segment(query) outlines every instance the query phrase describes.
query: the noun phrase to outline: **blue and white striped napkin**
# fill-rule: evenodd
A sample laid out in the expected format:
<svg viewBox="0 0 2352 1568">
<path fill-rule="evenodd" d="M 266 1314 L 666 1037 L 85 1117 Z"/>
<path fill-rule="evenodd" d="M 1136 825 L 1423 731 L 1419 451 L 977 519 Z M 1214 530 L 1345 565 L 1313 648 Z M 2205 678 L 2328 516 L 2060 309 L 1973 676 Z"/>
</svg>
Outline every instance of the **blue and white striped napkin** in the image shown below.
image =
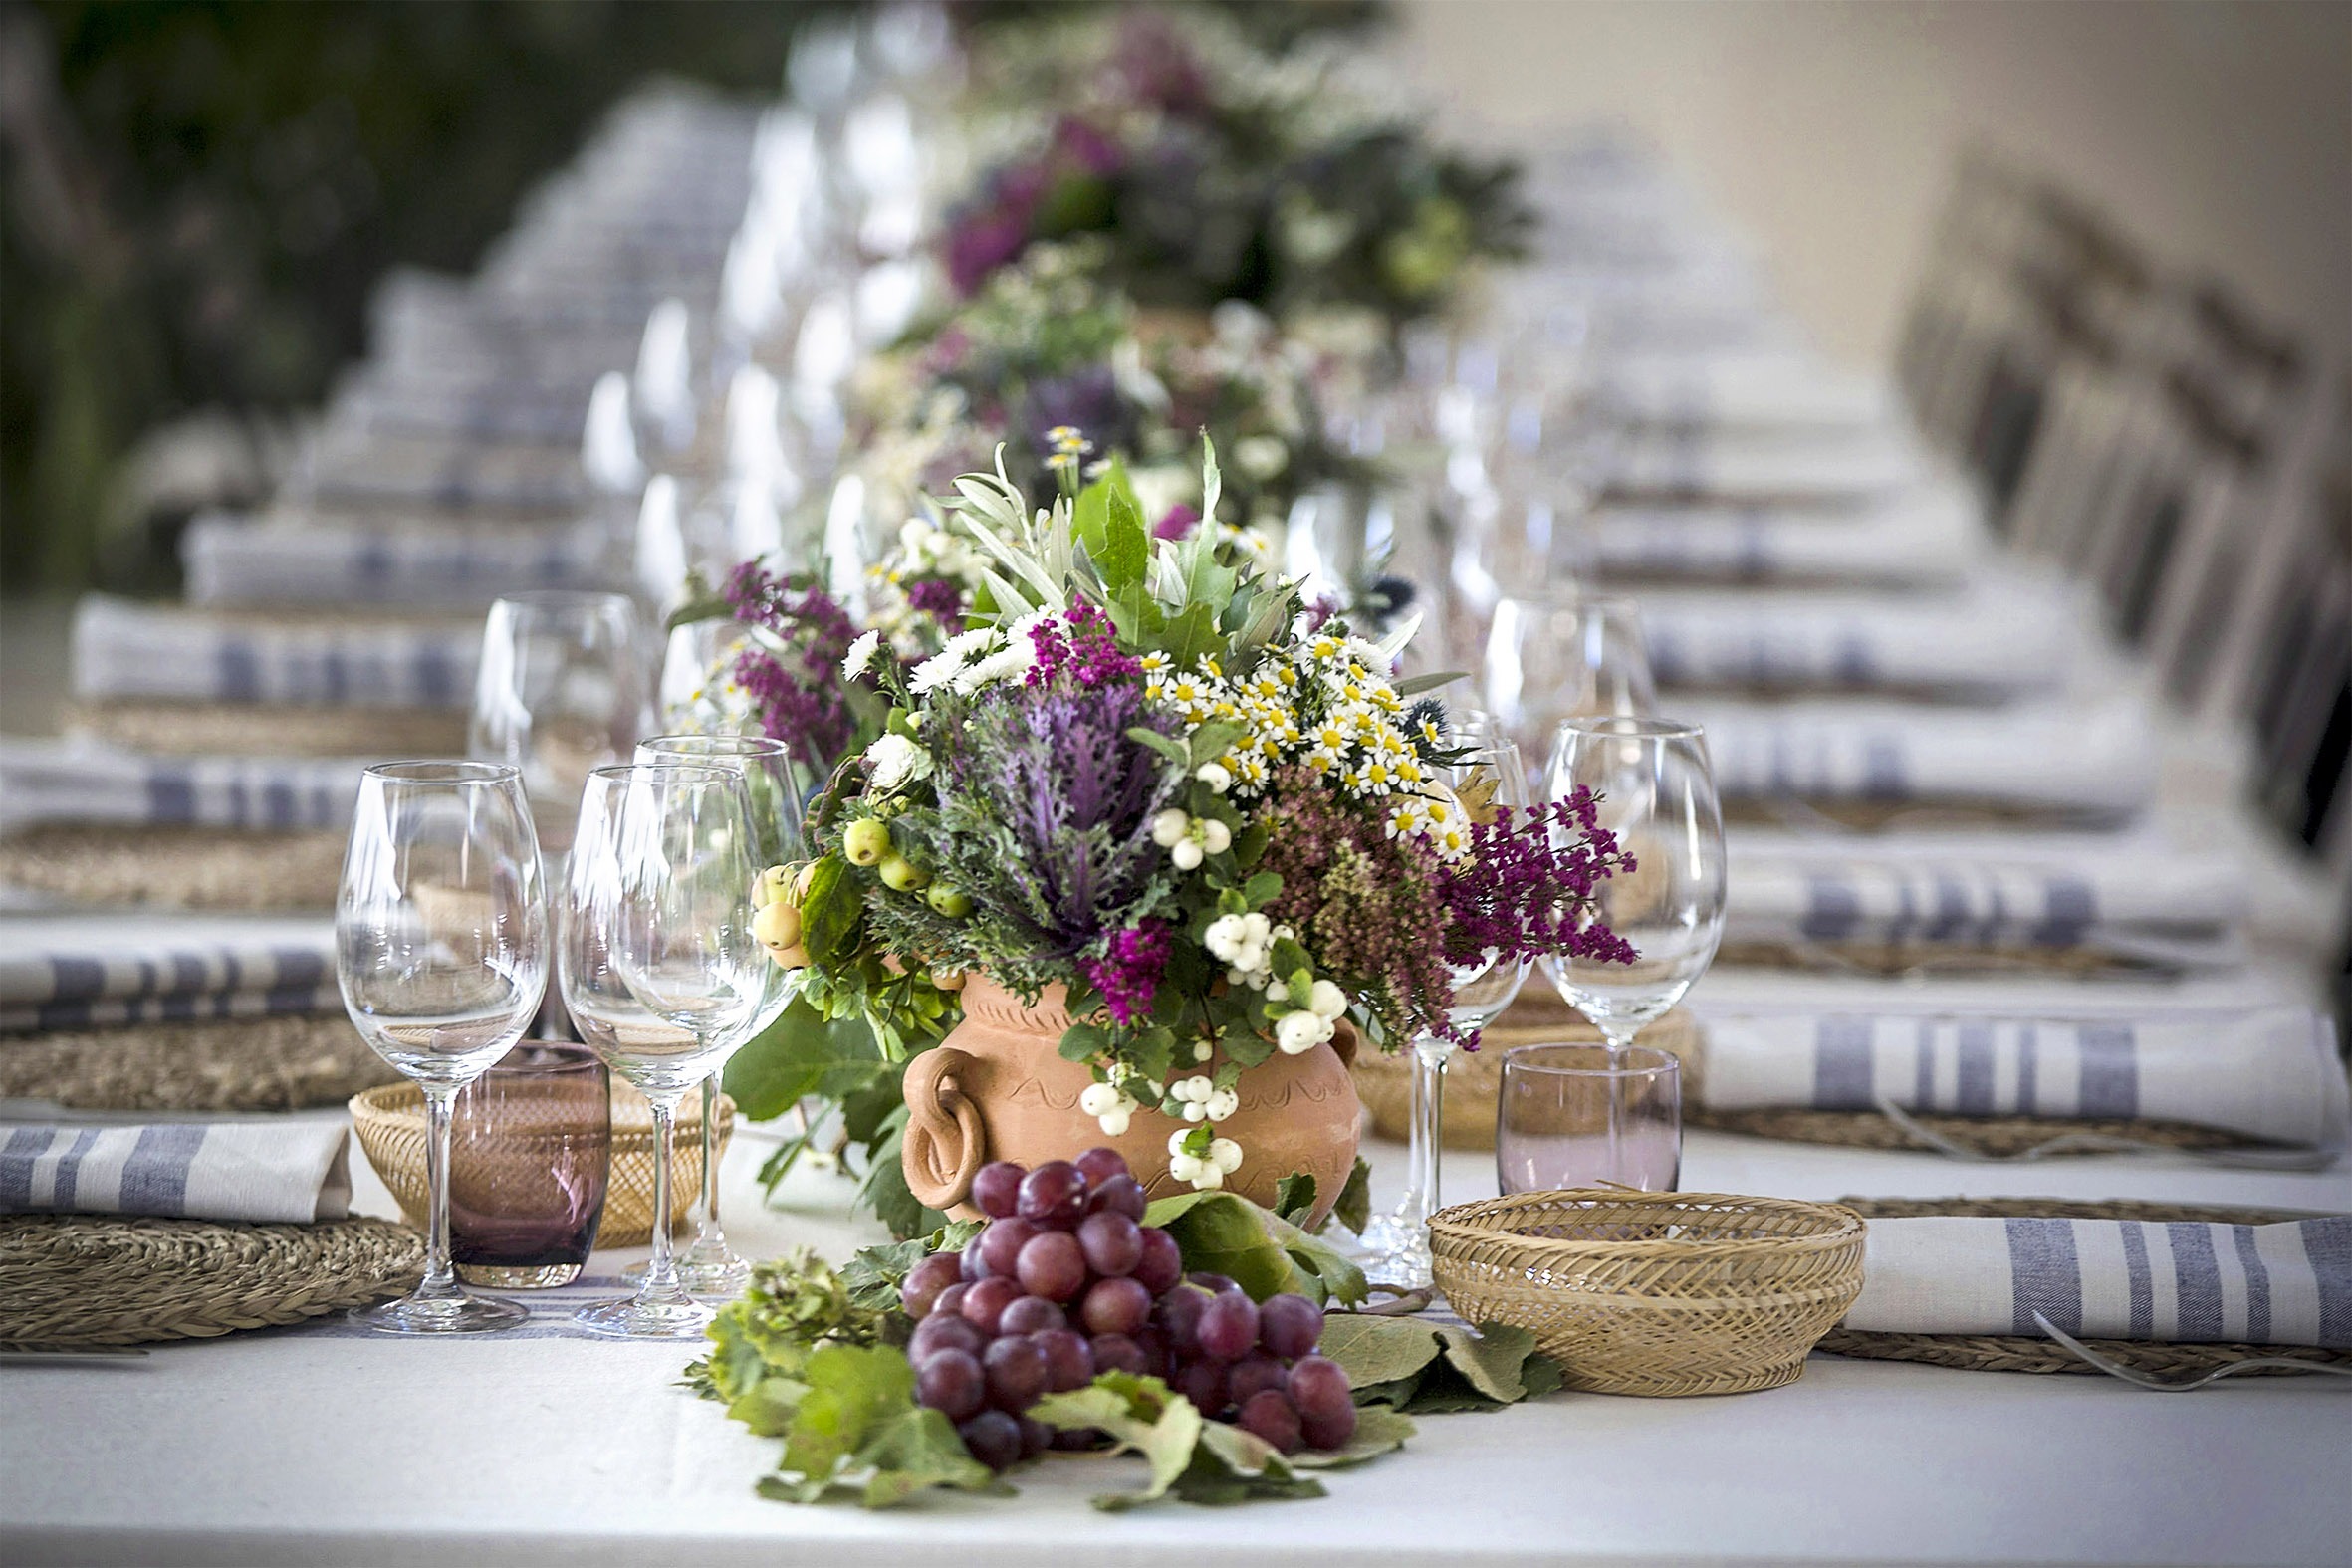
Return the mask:
<svg viewBox="0 0 2352 1568">
<path fill-rule="evenodd" d="M 1896 415 L 1892 388 L 1883 377 L 1833 367 L 1803 352 L 1781 351 L 1697 355 L 1645 353 L 1621 359 L 1602 369 L 1596 395 L 1615 415 L 1634 423 L 1701 427 L 1817 428 L 1865 431 L 1886 427 Z"/>
<path fill-rule="evenodd" d="M 258 924 L 244 931 L 173 930 L 162 922 L 135 920 L 121 923 L 74 922 L 53 937 L 43 934 L 51 922 L 27 932 L 0 927 L 0 1032 L 59 1030 L 204 1018 L 341 1012 L 332 929 L 319 922 Z"/>
<path fill-rule="evenodd" d="M 181 1122 L 142 1125 L 51 1123 L 0 1127 L 0 1214 L 115 1214 L 256 1223 L 308 1223 L 346 1218 L 351 1194 L 348 1126 L 335 1121 L 280 1119 L 271 1121 Z"/>
<path fill-rule="evenodd" d="M 1967 498 L 1954 493 L 1925 489 L 1856 505 L 1809 507 L 1760 506 L 1607 506 L 1595 513 L 1587 531 L 1595 568 L 1604 577 L 1617 579 L 1807 582 L 1909 587 L 1954 585 L 1964 579 L 1984 552 Z"/>
<path fill-rule="evenodd" d="M 1874 1220 L 1868 1226 L 1862 1291 L 1843 1323 L 1850 1330 L 1897 1333 L 2039 1335 L 2036 1312 L 2065 1333 L 2092 1338 L 2298 1345 L 2352 1350 L 2352 1216 L 2257 1226 L 2094 1220 L 1928 1217 Z"/>
<path fill-rule="evenodd" d="M 1887 1102 L 1909 1112 L 1951 1115 L 2160 1120 L 2212 1127 L 2256 1140 L 2320 1149 L 2342 1148 L 2352 1113 L 2332 1020 L 2301 1008 L 2271 1008 L 2226 1015 L 2088 1019 L 1905 1014 L 1710 1015 L 1699 1087 L 1703 1104 L 1717 1110 L 1790 1108 L 1868 1112 Z"/>
<path fill-rule="evenodd" d="M 367 760 L 145 755 L 115 750 L 85 742 L 0 739 L 0 835 L 46 821 L 284 830 L 336 828 L 348 821 Z"/>
<path fill-rule="evenodd" d="M 480 624 L 471 617 L 398 621 L 326 617 L 288 623 L 91 593 L 77 603 L 73 631 L 74 686 L 85 699 L 143 698 L 186 701 L 440 709 L 463 709 L 470 699 L 479 652 Z"/>
<path fill-rule="evenodd" d="M 2237 929 L 2246 902 L 2242 876 L 2226 858 L 2184 854 L 2143 838 L 2109 841 L 2036 834 L 1801 838 L 1791 834 L 1738 831 L 1732 835 L 1725 943 L 1799 947 L 1892 944 L 1959 957 L 1975 953 L 2085 954 L 2170 968 L 2220 968 L 2243 961 Z"/>
<path fill-rule="evenodd" d="M 596 521 L 553 526 L 514 523 L 476 526 L 400 521 L 254 522 L 214 513 L 197 519 L 184 534 L 181 550 L 189 600 L 197 604 L 346 603 L 459 606 L 485 605 L 503 594 L 537 588 L 601 588 L 610 585 L 604 530 Z"/>
<path fill-rule="evenodd" d="M 1783 704 L 1679 703 L 1675 716 L 1704 724 L 1718 788 L 1724 800 L 1770 799 L 1991 807 L 2061 813 L 2106 821 L 2130 816 L 2154 796 L 2158 766 L 2148 723 L 2128 702 L 2084 710 L 2057 704 L 1994 714 L 1888 703 L 1823 702 Z"/>
<path fill-rule="evenodd" d="M 2004 587 L 1944 597 L 1788 592 L 1768 594 L 1720 590 L 1642 593 L 1639 609 L 1652 669 L 1661 687 L 1740 688 L 1785 692 L 1832 689 L 1925 691 L 1998 701 L 2063 689 L 2081 648 L 2071 596 L 2048 588 Z"/>
<path fill-rule="evenodd" d="M 1641 428 L 1612 458 L 1607 487 L 1616 495 L 1678 497 L 1739 502 L 1845 502 L 1901 492 L 1924 477 L 1920 459 L 1895 433 L 1896 427 L 1766 430 L 1689 425 L 1661 425 Z"/>
</svg>

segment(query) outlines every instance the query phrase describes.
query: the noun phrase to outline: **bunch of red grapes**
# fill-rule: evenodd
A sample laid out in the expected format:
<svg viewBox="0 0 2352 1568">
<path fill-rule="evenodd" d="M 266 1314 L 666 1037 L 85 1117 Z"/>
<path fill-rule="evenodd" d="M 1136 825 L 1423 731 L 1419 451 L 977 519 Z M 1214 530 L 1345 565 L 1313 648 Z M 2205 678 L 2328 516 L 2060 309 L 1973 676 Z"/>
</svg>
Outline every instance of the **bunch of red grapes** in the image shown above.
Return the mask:
<svg viewBox="0 0 2352 1568">
<path fill-rule="evenodd" d="M 901 1297 L 916 1324 L 907 1352 L 917 1371 L 917 1400 L 949 1416 L 974 1456 L 999 1471 L 1052 1446 L 1088 1447 L 1089 1434 L 1057 1434 L 1025 1413 L 1045 1394 L 1075 1390 L 1113 1369 L 1161 1377 L 1211 1419 L 1230 1419 L 1284 1453 L 1344 1446 L 1357 1418 L 1344 1371 L 1316 1353 L 1323 1310 L 1305 1296 L 1282 1293 L 1260 1303 L 1222 1274 L 1184 1273 L 1177 1243 L 1164 1229 L 1142 1226 L 1146 1194 L 1116 1151 L 1101 1148 L 1028 1171 L 1008 1161 L 987 1165 L 974 1178 L 971 1198 L 991 1222 L 961 1252 L 933 1253 L 910 1270 Z"/>
</svg>

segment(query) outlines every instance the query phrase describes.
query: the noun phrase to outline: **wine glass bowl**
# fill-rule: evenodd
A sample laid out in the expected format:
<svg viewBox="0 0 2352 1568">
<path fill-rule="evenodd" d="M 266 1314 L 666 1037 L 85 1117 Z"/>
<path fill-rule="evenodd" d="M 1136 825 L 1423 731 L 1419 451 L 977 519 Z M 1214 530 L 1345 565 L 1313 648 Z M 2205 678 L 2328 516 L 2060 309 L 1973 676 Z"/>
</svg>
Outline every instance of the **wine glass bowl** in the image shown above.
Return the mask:
<svg viewBox="0 0 2352 1568">
<path fill-rule="evenodd" d="M 348 1013 L 369 1046 L 423 1091 L 428 1119 L 429 1232 L 425 1278 L 408 1297 L 354 1314 L 367 1326 L 392 1333 L 470 1332 L 512 1326 L 526 1316 L 523 1307 L 466 1293 L 452 1273 L 449 1239 L 450 1107 L 457 1092 L 508 1053 L 532 1021 L 546 989 L 550 948 L 537 837 L 518 769 L 500 764 L 421 762 L 375 765 L 363 773 L 336 906 L 337 971 Z"/>
<path fill-rule="evenodd" d="M 1613 1049 L 1624 1048 L 1642 1027 L 1666 1013 L 1709 967 L 1720 944 L 1724 924 L 1727 878 L 1721 812 L 1701 728 L 1655 717 L 1601 716 L 1564 720 L 1545 769 L 1545 797 L 1565 800 L 1580 788 L 1593 794 L 1599 827 L 1612 834 L 1634 865 L 1595 884 L 1595 918 L 1634 949 L 1631 961 L 1599 954 L 1548 953 L 1541 962 L 1562 997 L 1600 1030 Z"/>
</svg>

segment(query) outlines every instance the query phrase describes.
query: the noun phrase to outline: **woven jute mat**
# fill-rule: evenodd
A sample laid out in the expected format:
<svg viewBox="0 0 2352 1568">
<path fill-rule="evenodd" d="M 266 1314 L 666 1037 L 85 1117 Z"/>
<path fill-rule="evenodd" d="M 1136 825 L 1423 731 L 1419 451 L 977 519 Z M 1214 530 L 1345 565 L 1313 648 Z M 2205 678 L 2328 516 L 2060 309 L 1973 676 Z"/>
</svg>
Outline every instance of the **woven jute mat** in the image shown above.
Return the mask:
<svg viewBox="0 0 2352 1568">
<path fill-rule="evenodd" d="M 463 711 L 287 704 L 183 702 L 122 698 L 70 704 L 65 715 L 66 731 L 145 753 L 285 757 L 432 757 L 465 755 L 467 716 Z"/>
<path fill-rule="evenodd" d="M 115 826 L 51 824 L 0 840 L 0 884 L 84 904 L 267 912 L 332 909 L 347 836 L 339 831 L 269 832 L 186 826 Z"/>
<path fill-rule="evenodd" d="M 2247 1141 L 2218 1129 L 2171 1122 L 2118 1119 L 2064 1119 L 2021 1117 L 1968 1117 L 1914 1113 L 1912 1120 L 1952 1142 L 1991 1158 L 2008 1157 L 2071 1135 L 2127 1139 L 2171 1148 L 2198 1149 L 2244 1147 Z M 1711 1110 L 1686 1098 L 1682 1117 L 1686 1125 L 1790 1141 L 1848 1147 L 1899 1150 L 1931 1150 L 1935 1148 L 1876 1111 L 1819 1111 L 1803 1109 Z M 2055 1149 L 2048 1152 L 2087 1154 L 2106 1152 L 2088 1143 L 2076 1150 Z"/>
<path fill-rule="evenodd" d="M 1838 1202 L 1870 1219 L 1931 1217 L 2053 1218 L 2258 1225 L 2311 1218 L 2295 1211 L 2127 1201 L 2084 1202 L 2046 1199 L 1941 1200 L 1847 1198 Z M 2105 1375 L 2050 1339 L 2026 1335 L 1952 1335 L 1863 1332 L 1837 1328 L 1816 1345 L 1819 1350 L 1849 1357 L 1913 1361 L 1966 1370 Z M 2130 1370 L 2165 1378 L 2199 1376 L 2242 1361 L 2283 1359 L 2352 1367 L 2352 1353 L 2314 1347 L 2226 1343 L 2185 1344 L 2084 1338 L 2087 1348 Z M 2242 1375 L 2294 1375 L 2292 1369 L 2256 1367 Z"/>
<path fill-rule="evenodd" d="M 234 1225 L 199 1221 L 103 1216 L 21 1216 L 0 1219 L 0 1349 L 67 1349 L 202 1337 L 289 1323 L 377 1300 L 405 1288 L 422 1274 L 423 1240 L 415 1231 L 388 1222 L 363 1218 L 310 1225 Z"/>
<path fill-rule="evenodd" d="M 80 1110 L 255 1113 L 339 1104 L 364 1089 L 395 1081 L 399 1075 L 367 1046 L 346 1017 L 336 1014 L 186 1021 L 0 1037 L 0 1097 L 49 1101 Z"/>
</svg>

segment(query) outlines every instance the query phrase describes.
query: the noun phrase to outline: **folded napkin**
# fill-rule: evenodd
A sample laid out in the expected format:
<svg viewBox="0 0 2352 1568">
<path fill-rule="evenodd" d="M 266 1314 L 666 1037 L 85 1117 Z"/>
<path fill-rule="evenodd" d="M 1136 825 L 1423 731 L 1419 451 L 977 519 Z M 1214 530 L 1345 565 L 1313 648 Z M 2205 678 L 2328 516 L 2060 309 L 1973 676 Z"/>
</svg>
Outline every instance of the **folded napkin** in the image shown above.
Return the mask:
<svg viewBox="0 0 2352 1568">
<path fill-rule="evenodd" d="M 2131 704 L 2119 703 L 2086 711 L 2058 705 L 1986 713 L 1879 703 L 1800 703 L 1781 705 L 1681 702 L 1675 714 L 1704 725 L 1719 791 L 1725 800 L 1793 800 L 1991 807 L 2115 819 L 2137 812 L 2154 794 L 2158 763 L 2146 722 Z"/>
<path fill-rule="evenodd" d="M 561 444 L 476 441 L 433 436 L 358 432 L 346 428 L 323 429 L 300 460 L 302 481 L 320 503 L 352 502 L 456 511 L 479 510 L 553 517 L 574 513 L 589 499 L 575 436 Z"/>
<path fill-rule="evenodd" d="M 2065 1333 L 2092 1338 L 2298 1345 L 2352 1350 L 2352 1216 L 2256 1226 L 2093 1220 L 1934 1217 L 1870 1221 L 1866 1240 L 1863 1287 L 1842 1326 L 1864 1332 L 2040 1336 L 2036 1312 Z"/>
<path fill-rule="evenodd" d="M 36 1124 L 0 1127 L 0 1214 L 118 1214 L 250 1223 L 308 1223 L 346 1218 L 351 1195 L 348 1125 L 321 1119 L 133 1125 Z"/>
<path fill-rule="evenodd" d="M 60 822 L 195 826 L 284 830 L 339 827 L 349 819 L 365 759 L 247 758 L 218 756 L 151 756 L 109 749 L 82 742 L 0 739 L 0 836 L 37 823 Z"/>
<path fill-rule="evenodd" d="M 1956 584 L 1965 578 L 1983 552 L 1967 498 L 1945 490 L 1923 489 L 1861 504 L 1807 507 L 1640 506 L 1609 504 L 1595 514 L 1587 532 L 1596 569 L 1607 578 L 1848 583 L 1906 587 Z"/>
<path fill-rule="evenodd" d="M 274 619 L 92 594 L 77 603 L 73 631 L 74 691 L 83 699 L 145 698 L 183 701 L 356 706 L 372 708 L 464 708 L 470 700 L 479 648 L 479 624 L 471 619 L 373 619 L 322 614 L 302 619 Z"/>
<path fill-rule="evenodd" d="M 157 1021 L 342 1011 L 332 930 L 318 921 L 265 922 L 224 926 L 133 918 L 118 921 L 61 920 L 0 922 L 0 1032 L 76 1029 Z"/>
<path fill-rule="evenodd" d="M 1704 356 L 1648 354 L 1620 360 L 1602 371 L 1596 395 L 1620 417 L 1637 423 L 1716 428 L 1794 428 L 1863 431 L 1886 428 L 1894 418 L 1895 403 L 1884 378 L 1832 368 L 1802 353 L 1744 353 Z"/>
<path fill-rule="evenodd" d="M 2332 1021 L 2303 1008 L 2273 1008 L 2244 1013 L 2088 1019 L 1901 1014 L 1710 1016 L 1701 1086 L 1703 1104 L 1717 1110 L 1800 1108 L 1829 1111 L 1871 1111 L 1888 1102 L 1910 1112 L 1948 1115 L 2156 1120 L 2212 1127 L 2261 1141 L 2315 1148 L 2341 1148 L 2347 1128 L 2347 1084 Z"/>
<path fill-rule="evenodd" d="M 2245 904 L 2244 875 L 2227 858 L 2187 855 L 2141 837 L 2111 842 L 2059 835 L 1999 833 L 1813 839 L 1768 832 L 1734 832 L 1730 845 L 1725 946 L 1892 944 L 1962 953 L 2019 949 L 2049 955 L 2076 953 L 2177 968 L 2228 967 L 2243 959 L 2236 928 Z"/>
<path fill-rule="evenodd" d="M 2073 603 L 2059 592 L 1977 592 L 1923 600 L 1851 593 L 1754 593 L 1716 590 L 1641 594 L 1640 613 L 1653 672 L 1661 686 L 1763 690 L 1857 689 L 1920 691 L 1999 699 L 2063 688 L 2080 648 Z"/>
<path fill-rule="evenodd" d="M 1920 458 L 1890 428 L 1769 430 L 1695 426 L 1639 427 L 1613 456 L 1607 487 L 1615 495 L 1714 498 L 1736 501 L 1832 500 L 1896 492 L 1922 479 Z"/>
<path fill-rule="evenodd" d="M 181 550 L 189 600 L 196 604 L 349 603 L 459 606 L 485 605 L 502 594 L 538 588 L 600 588 L 608 585 L 605 531 L 593 521 L 556 526 L 499 523 L 470 526 L 438 522 L 330 520 L 254 522 L 217 514 L 197 518 L 184 535 Z"/>
</svg>

